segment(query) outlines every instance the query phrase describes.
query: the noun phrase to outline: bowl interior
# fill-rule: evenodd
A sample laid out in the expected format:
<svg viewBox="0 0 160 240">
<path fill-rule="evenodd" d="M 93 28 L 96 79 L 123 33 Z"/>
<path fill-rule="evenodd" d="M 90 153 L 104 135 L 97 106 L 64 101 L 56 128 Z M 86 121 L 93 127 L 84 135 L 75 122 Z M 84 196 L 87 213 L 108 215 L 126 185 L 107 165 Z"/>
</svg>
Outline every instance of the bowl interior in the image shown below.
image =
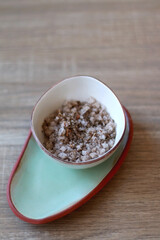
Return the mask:
<svg viewBox="0 0 160 240">
<path fill-rule="evenodd" d="M 62 81 L 48 90 L 40 99 L 36 105 L 33 111 L 32 116 L 32 120 L 31 124 L 33 133 L 43 146 L 43 141 L 44 139 L 42 131 L 42 124 L 45 118 L 50 114 L 61 106 L 65 100 L 76 100 L 85 101 L 91 97 L 93 97 L 103 105 L 107 108 L 107 110 L 116 123 L 116 137 L 114 145 L 112 148 L 118 143 L 122 136 L 124 132 L 125 128 L 125 118 L 123 110 L 121 105 L 119 101 L 112 91 L 104 84 L 98 80 L 94 78 L 86 76 L 76 76 L 78 77 L 73 77 Z"/>
</svg>

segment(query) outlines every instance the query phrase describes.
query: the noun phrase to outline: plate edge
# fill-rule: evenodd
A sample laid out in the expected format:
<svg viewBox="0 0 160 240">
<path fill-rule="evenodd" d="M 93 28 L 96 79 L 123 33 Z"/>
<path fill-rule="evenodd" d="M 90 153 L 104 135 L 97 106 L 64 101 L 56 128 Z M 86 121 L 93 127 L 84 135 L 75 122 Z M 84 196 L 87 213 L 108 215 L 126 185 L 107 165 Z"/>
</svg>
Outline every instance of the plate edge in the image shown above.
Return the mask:
<svg viewBox="0 0 160 240">
<path fill-rule="evenodd" d="M 129 150 L 131 143 L 133 135 L 133 124 L 131 116 L 127 109 L 123 106 L 124 109 L 127 114 L 127 115 L 129 122 L 129 134 L 127 143 L 119 159 L 115 165 L 111 170 L 95 188 L 84 197 L 73 205 L 66 209 L 54 215 L 40 219 L 33 219 L 26 217 L 19 212 L 14 205 L 11 198 L 10 187 L 11 189 L 11 184 L 12 180 L 22 158 L 26 148 L 32 135 L 31 129 L 29 132 L 28 136 L 24 145 L 21 153 L 12 170 L 8 181 L 7 188 L 7 197 L 8 203 L 11 209 L 16 216 L 22 220 L 29 223 L 36 224 L 41 224 L 53 221 L 66 215 L 70 213 L 81 206 L 85 203 L 102 189 L 112 178 L 117 172 L 121 166 L 125 159 Z"/>
</svg>

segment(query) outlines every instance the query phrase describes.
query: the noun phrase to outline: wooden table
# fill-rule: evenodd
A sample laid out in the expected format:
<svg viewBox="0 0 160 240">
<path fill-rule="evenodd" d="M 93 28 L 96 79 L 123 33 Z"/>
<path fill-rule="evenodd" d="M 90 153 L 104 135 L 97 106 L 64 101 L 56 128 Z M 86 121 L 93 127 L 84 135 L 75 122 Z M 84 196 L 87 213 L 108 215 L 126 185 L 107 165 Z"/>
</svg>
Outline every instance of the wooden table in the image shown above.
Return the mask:
<svg viewBox="0 0 160 240">
<path fill-rule="evenodd" d="M 160 109 L 160 0 L 77 0 L 64 1 L 60 0 L 29 0 L 25 1 L 15 0 L 0 0 L 0 240 L 41 239 L 72 240 L 95 240 L 99 239 L 120 240 L 160 240 Z M 20 153 L 30 127 L 30 116 L 33 106 L 42 93 L 56 82 L 64 78 L 78 74 L 91 75 L 103 80 L 113 89 L 130 112 L 134 122 L 134 137 L 130 152 L 120 170 L 107 186 L 87 203 L 77 210 L 65 217 L 48 224 L 37 226 L 23 222 L 16 217 L 9 208 L 6 198 L 6 188 L 8 179 L 12 169 Z"/>
</svg>

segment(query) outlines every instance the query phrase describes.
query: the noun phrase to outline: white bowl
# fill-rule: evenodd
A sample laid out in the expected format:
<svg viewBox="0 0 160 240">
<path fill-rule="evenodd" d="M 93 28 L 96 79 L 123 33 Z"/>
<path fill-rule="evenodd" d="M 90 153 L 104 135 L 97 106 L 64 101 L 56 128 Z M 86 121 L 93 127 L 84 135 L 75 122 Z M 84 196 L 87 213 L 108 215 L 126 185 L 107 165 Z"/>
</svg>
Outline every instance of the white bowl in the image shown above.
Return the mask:
<svg viewBox="0 0 160 240">
<path fill-rule="evenodd" d="M 64 80 L 55 85 L 48 90 L 39 100 L 35 106 L 32 113 L 31 122 L 31 129 L 34 137 L 36 141 L 43 151 L 50 156 L 53 160 L 65 165 L 66 166 L 79 169 L 84 168 L 92 167 L 97 165 L 108 159 L 115 151 L 118 147 L 123 138 L 126 126 L 126 121 L 124 111 L 122 106 L 118 99 L 112 91 L 105 84 L 98 80 L 92 77 L 86 76 L 75 76 L 77 77 L 72 77 Z M 112 118 L 116 124 L 116 135 L 115 142 L 113 146 L 109 151 L 98 157 L 94 159 L 89 160 L 85 162 L 78 163 L 70 162 L 66 162 L 59 158 L 55 156 L 46 149 L 43 144 L 44 138 L 42 131 L 42 125 L 45 118 L 50 114 L 57 109 L 67 100 L 73 100 L 87 101 L 90 97 L 94 97 L 98 101 L 107 108 L 107 110 Z"/>
</svg>

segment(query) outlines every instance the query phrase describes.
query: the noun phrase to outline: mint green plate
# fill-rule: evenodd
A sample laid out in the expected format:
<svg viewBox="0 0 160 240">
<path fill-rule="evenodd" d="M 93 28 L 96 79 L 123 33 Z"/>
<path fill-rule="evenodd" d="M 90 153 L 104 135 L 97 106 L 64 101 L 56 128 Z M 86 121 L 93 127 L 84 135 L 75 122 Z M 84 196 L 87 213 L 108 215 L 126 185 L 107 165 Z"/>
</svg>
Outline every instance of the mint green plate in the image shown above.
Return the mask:
<svg viewBox="0 0 160 240">
<path fill-rule="evenodd" d="M 115 153 L 106 161 L 99 165 L 88 169 L 74 169 L 68 168 L 54 161 L 43 152 L 36 142 L 31 133 L 30 133 L 23 151 L 14 168 L 9 180 L 7 194 L 9 204 L 13 212 L 20 218 L 25 221 L 37 224 L 47 222 L 63 216 L 72 211 L 84 203 L 102 188 L 118 170 L 128 150 L 132 136 L 131 126 L 132 122 L 129 113 L 126 112 L 127 124 L 126 130 L 123 139 Z"/>
</svg>

